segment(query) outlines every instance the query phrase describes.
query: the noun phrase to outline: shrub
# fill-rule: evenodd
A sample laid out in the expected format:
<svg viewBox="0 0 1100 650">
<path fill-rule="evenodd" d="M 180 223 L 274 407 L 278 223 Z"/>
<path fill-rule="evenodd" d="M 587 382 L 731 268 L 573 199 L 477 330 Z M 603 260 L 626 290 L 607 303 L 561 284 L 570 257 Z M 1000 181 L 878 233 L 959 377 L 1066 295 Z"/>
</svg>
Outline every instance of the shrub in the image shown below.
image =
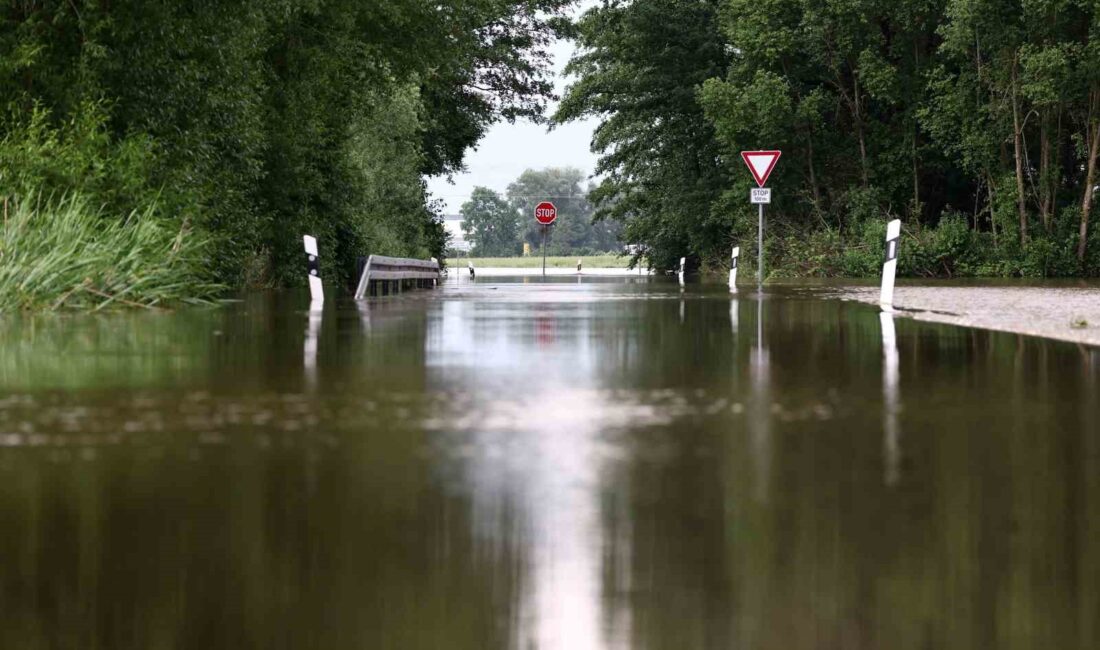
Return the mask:
<svg viewBox="0 0 1100 650">
<path fill-rule="evenodd" d="M 126 214 L 133 210 L 144 212 L 154 206 L 164 206 L 166 197 L 149 181 L 156 161 L 152 141 L 144 135 L 136 134 L 120 139 L 111 139 L 105 126 L 106 112 L 99 103 L 89 102 L 81 105 L 72 118 L 55 124 L 49 112 L 37 106 L 28 112 L 21 112 L 14 104 L 8 107 L 9 116 L 4 125 L 3 136 L 0 140 L 0 196 L 17 197 L 61 195 L 76 191 L 93 205 L 102 206 L 108 212 Z M 185 197 L 172 196 L 173 208 L 181 207 Z"/>
<path fill-rule="evenodd" d="M 193 303 L 208 300 L 222 288 L 211 280 L 204 254 L 209 241 L 186 226 L 156 218 L 154 206 L 141 213 L 134 211 L 121 218 L 93 207 L 87 198 L 76 193 L 54 197 L 4 201 L 4 219 L 0 228 L 0 311 L 27 309 L 100 308 L 123 305 L 149 307 L 174 303 Z"/>
</svg>

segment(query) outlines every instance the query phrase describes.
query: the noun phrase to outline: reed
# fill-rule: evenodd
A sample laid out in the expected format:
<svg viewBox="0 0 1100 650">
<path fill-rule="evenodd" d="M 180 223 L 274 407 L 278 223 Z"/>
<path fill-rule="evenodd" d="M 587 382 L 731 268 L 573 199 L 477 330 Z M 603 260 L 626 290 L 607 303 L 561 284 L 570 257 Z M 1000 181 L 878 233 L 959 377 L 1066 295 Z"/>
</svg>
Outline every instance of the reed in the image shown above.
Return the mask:
<svg viewBox="0 0 1100 650">
<path fill-rule="evenodd" d="M 208 302 L 224 288 L 213 281 L 205 255 L 209 240 L 183 223 L 173 223 L 155 215 L 153 206 L 120 218 L 94 206 L 79 192 L 55 197 L 31 196 L 20 200 L 9 197 L 0 227 L 0 311 L 77 309 L 96 310 L 122 306 L 148 308 L 175 304 Z"/>
</svg>

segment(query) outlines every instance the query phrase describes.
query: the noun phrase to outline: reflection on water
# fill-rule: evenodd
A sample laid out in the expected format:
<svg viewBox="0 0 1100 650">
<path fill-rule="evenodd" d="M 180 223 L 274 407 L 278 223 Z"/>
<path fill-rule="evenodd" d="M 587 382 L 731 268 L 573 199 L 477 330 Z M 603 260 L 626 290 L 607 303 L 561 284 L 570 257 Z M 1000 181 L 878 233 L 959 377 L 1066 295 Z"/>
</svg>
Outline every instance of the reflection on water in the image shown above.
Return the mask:
<svg viewBox="0 0 1100 650">
<path fill-rule="evenodd" d="M 883 446 L 886 484 L 891 486 L 896 484 L 900 478 L 900 462 L 901 458 L 899 420 L 899 355 L 894 317 L 891 311 L 885 310 L 879 314 L 882 331 L 883 357 L 883 395 L 884 441 Z"/>
<path fill-rule="evenodd" d="M 917 323 L 795 289 L 730 296 L 727 286 L 703 287 L 645 279 L 545 281 L 460 283 L 359 305 L 331 302 L 315 312 L 301 295 L 257 296 L 219 310 L 0 320 L 0 647 L 7 648 L 950 648 L 1094 648 L 1100 639 L 1100 352 L 1060 343 Z"/>
</svg>

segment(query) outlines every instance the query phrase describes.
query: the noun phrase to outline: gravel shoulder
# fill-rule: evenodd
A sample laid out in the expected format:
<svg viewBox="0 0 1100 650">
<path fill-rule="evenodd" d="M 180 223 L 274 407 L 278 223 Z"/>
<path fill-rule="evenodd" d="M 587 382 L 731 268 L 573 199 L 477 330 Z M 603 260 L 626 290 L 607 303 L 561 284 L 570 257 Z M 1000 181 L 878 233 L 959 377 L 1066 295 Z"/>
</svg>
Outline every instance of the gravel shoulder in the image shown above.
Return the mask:
<svg viewBox="0 0 1100 650">
<path fill-rule="evenodd" d="M 895 291 L 894 306 L 899 316 L 907 316 L 919 320 L 1037 336 L 1090 345 L 1100 346 L 1100 289 L 1087 288 L 981 287 L 913 287 L 899 286 Z M 872 304 L 878 304 L 879 288 L 853 287 L 844 290 L 844 298 Z"/>
</svg>

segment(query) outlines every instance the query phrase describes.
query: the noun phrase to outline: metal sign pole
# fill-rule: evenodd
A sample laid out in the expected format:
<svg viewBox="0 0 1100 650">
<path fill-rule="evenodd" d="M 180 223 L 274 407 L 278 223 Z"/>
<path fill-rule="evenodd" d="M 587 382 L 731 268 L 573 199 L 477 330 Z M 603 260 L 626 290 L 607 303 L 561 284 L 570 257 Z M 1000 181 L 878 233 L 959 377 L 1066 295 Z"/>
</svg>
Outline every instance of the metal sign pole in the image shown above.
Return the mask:
<svg viewBox="0 0 1100 650">
<path fill-rule="evenodd" d="M 762 286 L 764 275 L 764 250 L 763 246 L 764 210 L 764 203 L 759 204 L 758 233 L 758 283 Z"/>
<path fill-rule="evenodd" d="M 758 230 L 758 282 L 761 289 L 765 275 L 764 262 L 764 204 L 771 202 L 771 191 L 766 186 L 767 181 L 782 154 L 778 149 L 768 151 L 742 151 L 741 156 L 757 184 L 757 188 L 753 188 L 750 192 L 750 201 L 759 205 Z"/>
<path fill-rule="evenodd" d="M 546 244 L 547 232 L 549 229 L 549 225 L 542 225 L 542 241 L 541 245 L 542 249 L 542 275 L 545 279 L 546 273 Z"/>
</svg>

